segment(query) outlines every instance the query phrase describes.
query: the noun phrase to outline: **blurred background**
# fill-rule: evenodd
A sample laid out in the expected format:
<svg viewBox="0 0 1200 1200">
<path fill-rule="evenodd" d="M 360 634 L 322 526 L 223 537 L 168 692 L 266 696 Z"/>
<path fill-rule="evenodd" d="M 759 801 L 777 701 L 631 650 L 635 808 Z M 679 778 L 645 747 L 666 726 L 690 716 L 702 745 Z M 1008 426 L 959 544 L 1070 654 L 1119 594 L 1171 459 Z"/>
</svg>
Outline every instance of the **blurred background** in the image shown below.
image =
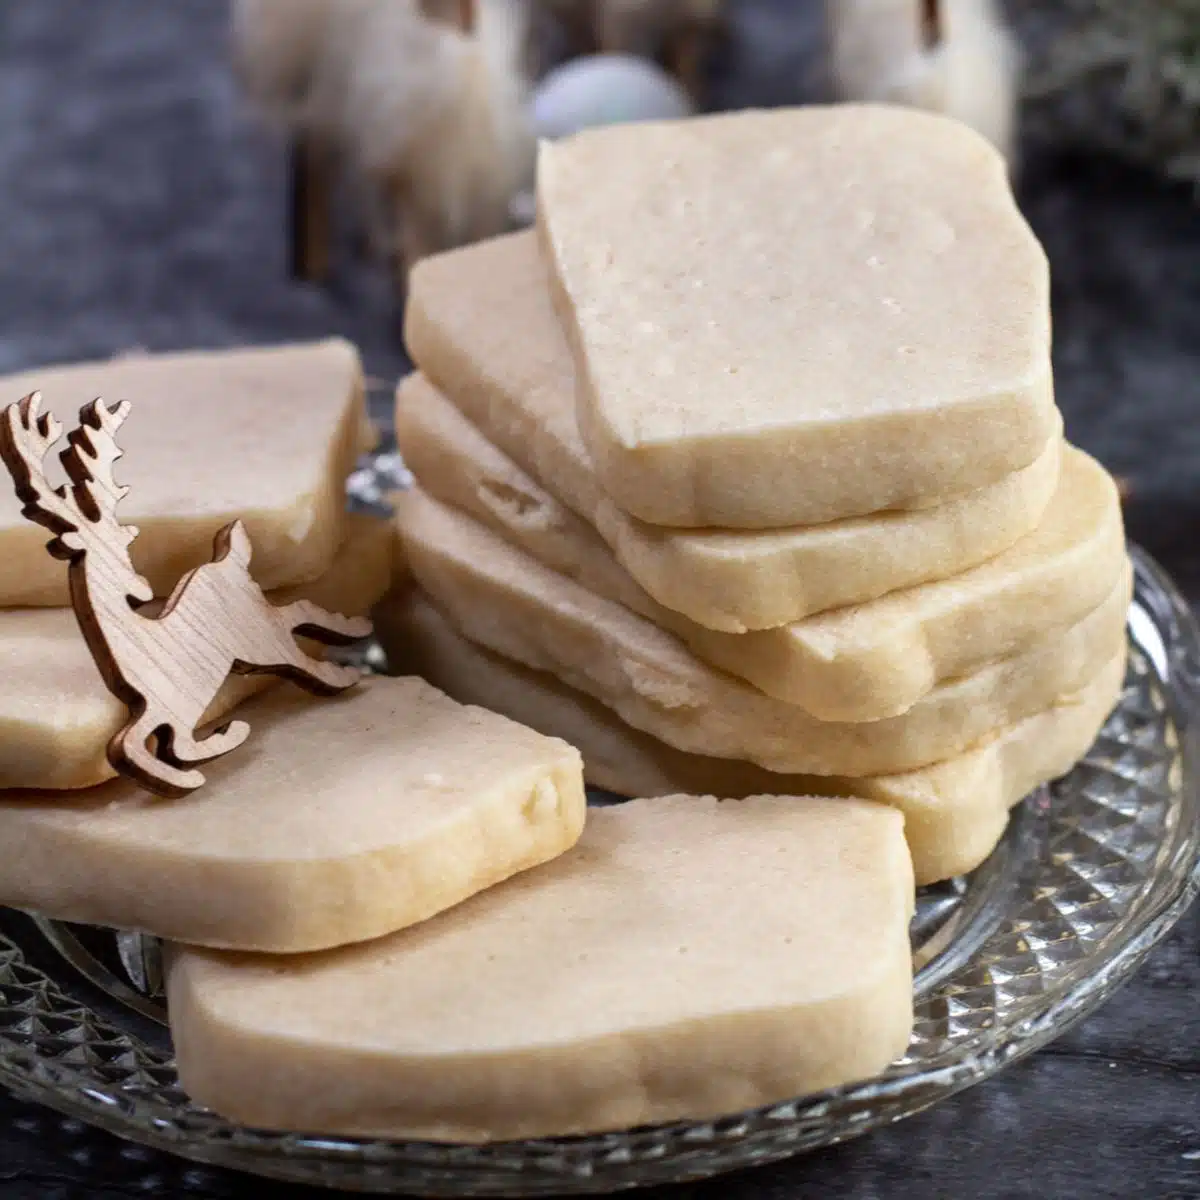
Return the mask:
<svg viewBox="0 0 1200 1200">
<path fill-rule="evenodd" d="M 556 136 L 590 123 L 704 110 L 844 99 L 877 99 L 941 109 L 972 123 L 1008 155 L 1022 204 L 1053 261 L 1057 385 L 1070 436 L 1125 479 L 1131 533 L 1167 563 L 1193 595 L 1200 594 L 1200 556 L 1193 548 L 1200 499 L 1200 237 L 1194 185 L 1200 171 L 1200 6 L 1193 0 L 1014 0 L 1005 6 L 976 0 L 252 0 L 6 0 L 0 7 L 0 371 L 132 351 L 247 344 L 343 334 L 361 345 L 373 383 L 373 413 L 386 424 L 394 381 L 407 367 L 400 335 L 405 271 L 416 257 L 529 219 L 534 136 Z"/>
</svg>

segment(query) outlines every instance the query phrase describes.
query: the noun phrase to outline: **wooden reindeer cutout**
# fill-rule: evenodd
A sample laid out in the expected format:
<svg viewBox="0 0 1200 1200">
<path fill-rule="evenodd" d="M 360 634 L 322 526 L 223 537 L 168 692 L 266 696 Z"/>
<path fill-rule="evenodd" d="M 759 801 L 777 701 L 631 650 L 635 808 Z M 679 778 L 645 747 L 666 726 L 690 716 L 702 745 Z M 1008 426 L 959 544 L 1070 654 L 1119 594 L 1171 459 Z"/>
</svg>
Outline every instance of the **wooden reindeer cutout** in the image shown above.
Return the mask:
<svg viewBox="0 0 1200 1200">
<path fill-rule="evenodd" d="M 273 607 L 249 573 L 251 543 L 241 520 L 224 527 L 214 538 L 214 559 L 185 575 L 161 607 L 128 556 L 137 528 L 119 524 L 115 509 L 128 490 L 114 482 L 113 467 L 122 454 L 114 438 L 131 410 L 127 400 L 110 409 L 99 399 L 85 406 L 60 455 L 70 486 L 52 487 L 45 477 L 45 457 L 61 436 L 62 427 L 52 415 L 43 412 L 36 393 L 7 408 L 0 419 L 0 455 L 14 480 L 24 515 L 55 534 L 47 548 L 54 557 L 68 561 L 72 603 L 84 637 L 109 690 L 130 709 L 131 719 L 109 742 L 108 759 L 115 769 L 158 795 L 177 797 L 201 787 L 205 777 L 193 767 L 233 751 L 248 738 L 249 725 L 233 720 L 198 741 L 195 730 L 229 674 L 271 674 L 291 680 L 315 695 L 335 695 L 359 681 L 359 671 L 312 658 L 294 641 L 297 634 L 329 646 L 349 645 L 369 635 L 370 622 L 330 613 L 307 601 Z"/>
</svg>

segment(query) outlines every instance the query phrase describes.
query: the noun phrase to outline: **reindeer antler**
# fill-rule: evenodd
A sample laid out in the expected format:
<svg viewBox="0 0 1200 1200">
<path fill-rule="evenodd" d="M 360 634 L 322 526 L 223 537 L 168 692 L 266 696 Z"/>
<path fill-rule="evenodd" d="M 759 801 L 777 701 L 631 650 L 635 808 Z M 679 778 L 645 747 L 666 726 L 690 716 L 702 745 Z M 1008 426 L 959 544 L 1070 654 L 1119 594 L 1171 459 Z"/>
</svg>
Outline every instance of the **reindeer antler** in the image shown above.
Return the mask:
<svg viewBox="0 0 1200 1200">
<path fill-rule="evenodd" d="M 45 477 L 44 459 L 61 435 L 62 427 L 52 414 L 41 412 L 41 393 L 34 392 L 6 408 L 0 421 L 0 456 L 12 477 L 18 497 L 23 503 L 23 516 L 44 526 L 56 535 L 56 541 L 50 544 L 54 553 L 58 539 L 79 529 L 81 515 L 67 496 L 66 487 L 52 488 Z"/>
<path fill-rule="evenodd" d="M 131 403 L 123 401 L 110 408 L 97 398 L 81 410 L 79 427 L 68 434 L 68 445 L 60 457 L 72 486 L 72 494 L 76 507 L 91 522 L 114 529 L 120 528 L 126 545 L 138 535 L 135 526 L 121 527 L 116 515 L 116 507 L 129 491 L 128 487 L 117 484 L 113 475 L 113 467 L 123 454 L 116 441 L 116 434 L 128 416 Z"/>
</svg>

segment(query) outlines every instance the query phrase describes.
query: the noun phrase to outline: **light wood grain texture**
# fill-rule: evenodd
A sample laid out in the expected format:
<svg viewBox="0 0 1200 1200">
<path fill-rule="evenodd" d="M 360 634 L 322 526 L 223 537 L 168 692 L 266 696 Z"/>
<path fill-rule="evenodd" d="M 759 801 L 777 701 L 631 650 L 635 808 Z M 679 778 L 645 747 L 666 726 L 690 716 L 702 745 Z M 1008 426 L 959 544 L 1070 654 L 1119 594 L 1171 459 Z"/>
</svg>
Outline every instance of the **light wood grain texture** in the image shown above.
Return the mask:
<svg viewBox="0 0 1200 1200">
<path fill-rule="evenodd" d="M 5 409 L 0 424 L 0 456 L 13 478 L 25 516 L 52 531 L 48 552 L 68 562 L 72 603 L 84 637 L 108 689 L 130 709 L 130 720 L 109 743 L 108 756 L 113 768 L 159 796 L 184 796 L 205 783 L 196 767 L 241 746 L 250 732 L 245 721 L 232 721 L 200 738 L 195 728 L 229 674 L 270 674 L 289 679 L 315 695 L 335 695 L 359 681 L 359 671 L 309 657 L 295 642 L 297 634 L 329 646 L 352 644 L 370 634 L 370 622 L 333 614 L 306 600 L 273 607 L 250 574 L 251 543 L 241 520 L 229 524 L 214 537 L 214 560 L 184 575 L 164 604 L 159 605 L 149 584 L 134 568 L 128 553 L 138 529 L 118 523 L 116 508 L 128 489 L 116 483 L 111 470 L 121 455 L 115 436 L 131 410 L 128 400 L 109 408 L 100 399 L 85 405 L 60 457 L 70 485 L 54 488 L 45 479 L 45 457 L 63 433 L 57 419 L 41 410 L 41 395 L 34 393 Z"/>
</svg>

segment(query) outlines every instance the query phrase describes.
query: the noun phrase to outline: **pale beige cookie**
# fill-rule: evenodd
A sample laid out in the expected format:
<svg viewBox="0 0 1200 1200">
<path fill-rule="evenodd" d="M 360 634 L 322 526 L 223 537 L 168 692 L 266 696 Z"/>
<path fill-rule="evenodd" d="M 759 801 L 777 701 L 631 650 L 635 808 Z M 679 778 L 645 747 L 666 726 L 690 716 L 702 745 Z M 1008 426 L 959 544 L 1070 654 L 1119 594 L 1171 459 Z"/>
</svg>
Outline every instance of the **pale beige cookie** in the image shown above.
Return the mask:
<svg viewBox="0 0 1200 1200">
<path fill-rule="evenodd" d="M 614 709 L 626 722 L 684 751 L 752 761 L 774 771 L 859 776 L 908 770 L 957 755 L 994 731 L 1049 706 L 1058 694 L 1093 678 L 1118 649 L 1124 624 L 1102 608 L 1071 629 L 1021 655 L 991 664 L 969 676 L 942 684 L 903 715 L 874 723 L 822 722 L 799 708 L 771 698 L 733 676 L 707 666 L 673 636 L 621 606 L 597 596 L 517 550 L 468 517 L 412 489 L 398 504 L 399 526 L 414 577 L 463 634 L 497 652 L 535 669 L 547 670 Z"/>
<path fill-rule="evenodd" d="M 117 479 L 131 489 L 119 508 L 120 520 L 140 529 L 130 554 L 157 594 L 167 595 L 184 572 L 211 559 L 213 534 L 234 519 L 244 519 L 255 547 L 254 574 L 264 588 L 277 588 L 314 580 L 329 568 L 344 536 L 345 481 L 358 455 L 375 441 L 365 411 L 361 365 L 355 347 L 341 339 L 277 347 L 135 356 L 68 366 L 50 366 L 0 378 L 0 409 L 37 390 L 68 432 L 77 426 L 80 406 L 100 396 L 110 404 L 129 399 L 133 409 L 121 432 L 122 458 L 116 466 Z M 0 469 L 0 607 L 68 605 L 67 571 L 46 552 L 47 532 L 24 518 L 11 481 Z M 56 483 L 64 476 L 53 453 L 51 477 Z"/>
<path fill-rule="evenodd" d="M 710 116 L 685 122 L 612 126 L 541 146 L 538 167 L 538 226 L 560 317 L 577 365 L 580 427 L 605 491 L 625 510 L 654 524 L 758 529 L 828 521 L 887 509 L 920 506 L 996 480 L 1034 460 L 1057 429 L 1050 361 L 1049 271 L 1044 252 L 1016 206 L 1002 156 L 984 139 L 957 121 L 900 107 L 840 105 Z"/>
<path fill-rule="evenodd" d="M 660 603 L 709 628 L 731 632 L 776 627 L 815 612 L 868 600 L 900 588 L 959 573 L 1003 551 L 1037 526 L 1058 479 L 1060 418 L 1035 462 L 994 482 L 922 511 L 874 515 L 811 527 L 800 526 L 763 533 L 715 529 L 669 529 L 645 524 L 620 510 L 601 488 L 580 436 L 575 414 L 573 365 L 552 309 L 534 235 L 526 231 L 425 260 L 412 274 L 406 311 L 405 341 L 423 371 L 494 445 L 508 455 L 562 503 L 595 527 L 630 574 Z M 403 384 L 398 397 L 398 419 L 428 403 L 428 390 L 415 378 Z"/>
<path fill-rule="evenodd" d="M 0 610 L 0 735 L 0 788 L 76 789 L 93 786 L 114 777 L 104 753 L 109 739 L 128 719 L 127 709 L 105 688 L 71 609 Z M 327 572 L 318 581 L 269 593 L 271 602 L 283 605 L 302 598 L 344 615 L 364 615 L 386 593 L 394 576 L 397 547 L 392 522 L 351 514 L 346 527 L 347 538 Z M 280 682 L 272 676 L 231 676 L 206 714 L 211 721 L 229 712 L 242 700 Z M 313 646 L 305 646 L 311 653 L 324 653 Z"/>
<path fill-rule="evenodd" d="M 0 803 L 0 903 L 71 921 L 133 929 L 196 944 L 279 953 L 305 952 L 376 938 L 425 919 L 487 887 L 560 854 L 578 840 L 585 806 L 580 756 L 574 749 L 479 708 L 464 708 L 419 679 L 368 679 L 339 698 L 321 700 L 281 690 L 246 710 L 253 731 L 246 746 L 206 767 L 207 785 L 184 799 L 163 801 L 124 779 L 73 795 L 10 791 Z"/>
<path fill-rule="evenodd" d="M 734 802 L 679 795 L 592 811 L 580 843 L 569 853 L 422 925 L 374 944 L 288 962 L 179 950 L 169 955 L 166 981 L 180 1081 L 196 1101 L 249 1126 L 322 1133 L 477 1142 L 586 1133 L 734 1112 L 871 1076 L 905 1051 L 911 1031 L 912 997 L 908 925 L 913 908 L 912 870 L 897 812 L 863 801 L 764 796 Z"/>
<path fill-rule="evenodd" d="M 1108 475 L 1084 454 L 1069 448 L 1056 496 L 1037 530 L 991 561 L 949 580 L 928 583 L 852 608 L 819 614 L 780 628 L 739 635 L 712 631 L 655 602 L 621 566 L 592 528 L 559 502 L 484 438 L 446 399 L 419 380 L 400 388 L 396 429 L 407 462 L 426 492 L 474 517 L 543 563 L 599 595 L 619 603 L 681 637 L 699 657 L 826 721 L 879 720 L 905 711 L 945 679 L 966 674 L 985 663 L 1033 648 L 1034 643 L 1059 634 L 1101 604 L 1128 569 L 1119 501 Z"/>
<path fill-rule="evenodd" d="M 376 611 L 377 630 L 393 669 L 418 674 L 463 703 L 479 704 L 572 744 L 582 752 L 587 783 L 626 796 L 657 796 L 681 792 L 709 792 L 733 798 L 766 792 L 863 796 L 900 809 L 919 886 L 972 871 L 986 859 L 1004 831 L 1009 810 L 1037 786 L 1066 773 L 1088 750 L 1117 700 L 1124 674 L 1124 650 L 1105 666 L 1092 682 L 1043 711 L 1006 728 L 960 756 L 912 772 L 858 778 L 773 774 L 749 763 L 683 753 L 625 724 L 609 709 L 544 672 L 533 671 L 462 638 L 421 592 L 413 589 L 388 598 Z"/>
</svg>

